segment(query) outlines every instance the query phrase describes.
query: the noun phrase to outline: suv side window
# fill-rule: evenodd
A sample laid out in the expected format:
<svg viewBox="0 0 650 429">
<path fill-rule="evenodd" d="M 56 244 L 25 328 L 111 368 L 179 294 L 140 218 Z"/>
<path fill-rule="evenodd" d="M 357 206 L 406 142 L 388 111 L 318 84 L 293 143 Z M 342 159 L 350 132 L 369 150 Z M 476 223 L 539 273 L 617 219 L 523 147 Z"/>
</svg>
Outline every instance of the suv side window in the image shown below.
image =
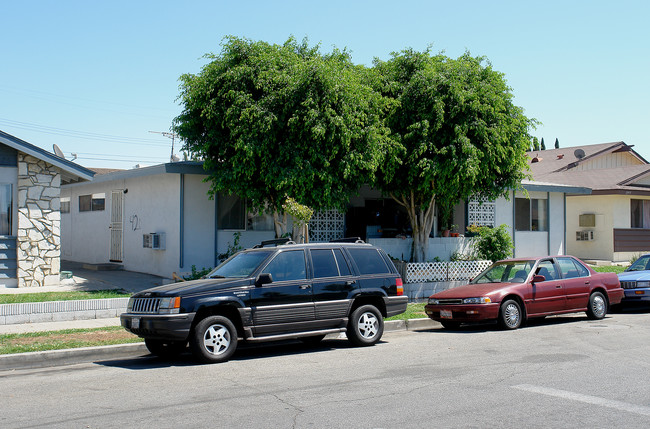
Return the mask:
<svg viewBox="0 0 650 429">
<path fill-rule="evenodd" d="M 339 271 L 341 276 L 348 276 L 352 274 L 350 269 L 341 249 L 334 249 L 334 252 Z"/>
<path fill-rule="evenodd" d="M 339 275 L 339 272 L 333 251 L 330 249 L 311 249 L 310 252 L 314 270 L 314 278 L 319 278 L 334 277 Z"/>
<path fill-rule="evenodd" d="M 367 274 L 390 273 L 390 270 L 377 250 L 372 248 L 348 248 L 348 250 L 359 270 L 360 274 Z"/>
<path fill-rule="evenodd" d="M 302 250 L 294 250 L 290 251 L 285 251 L 278 253 L 274 259 L 267 265 L 263 272 L 271 274 L 274 282 L 278 281 L 299 280 L 306 279 L 306 269 L 304 253 Z"/>
</svg>

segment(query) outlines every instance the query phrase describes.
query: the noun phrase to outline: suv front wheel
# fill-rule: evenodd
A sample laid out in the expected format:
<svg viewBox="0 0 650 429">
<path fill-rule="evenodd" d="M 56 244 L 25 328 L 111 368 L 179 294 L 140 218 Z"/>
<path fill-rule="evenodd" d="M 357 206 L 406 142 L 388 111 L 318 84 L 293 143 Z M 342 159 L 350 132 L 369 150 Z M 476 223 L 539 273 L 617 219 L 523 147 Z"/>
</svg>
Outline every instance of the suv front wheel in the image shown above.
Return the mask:
<svg viewBox="0 0 650 429">
<path fill-rule="evenodd" d="M 209 316 L 199 322 L 195 327 L 191 337 L 190 344 L 193 354 L 201 361 L 207 363 L 217 363 L 227 361 L 234 353 L 236 349 L 238 340 L 236 328 L 228 318 L 221 316 Z"/>
<path fill-rule="evenodd" d="M 384 323 L 382 314 L 374 305 L 364 305 L 359 307 L 352 312 L 348 326 L 347 333 L 348 338 L 351 343 L 357 346 L 368 346 L 376 344 L 381 338 L 384 330 Z"/>
</svg>

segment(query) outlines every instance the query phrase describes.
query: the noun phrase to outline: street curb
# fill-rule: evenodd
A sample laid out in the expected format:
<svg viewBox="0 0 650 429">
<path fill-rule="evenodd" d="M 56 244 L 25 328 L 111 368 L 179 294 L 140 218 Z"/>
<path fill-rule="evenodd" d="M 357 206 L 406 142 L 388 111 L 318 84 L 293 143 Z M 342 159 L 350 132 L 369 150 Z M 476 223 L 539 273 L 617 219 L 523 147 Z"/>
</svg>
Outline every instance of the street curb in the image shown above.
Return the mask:
<svg viewBox="0 0 650 429">
<path fill-rule="evenodd" d="M 98 361 L 133 357 L 150 354 L 143 342 L 141 343 L 134 343 L 92 347 L 34 352 L 0 355 L 0 371 L 42 368 L 93 362 Z M 392 332 L 435 328 L 440 324 L 426 317 L 419 319 L 385 321 L 384 326 L 384 332 Z"/>
<path fill-rule="evenodd" d="M 41 368 L 92 362 L 99 360 L 106 360 L 123 358 L 136 356 L 146 354 L 150 354 L 143 343 L 130 343 L 125 344 L 57 350 L 0 355 L 0 371 Z"/>
</svg>

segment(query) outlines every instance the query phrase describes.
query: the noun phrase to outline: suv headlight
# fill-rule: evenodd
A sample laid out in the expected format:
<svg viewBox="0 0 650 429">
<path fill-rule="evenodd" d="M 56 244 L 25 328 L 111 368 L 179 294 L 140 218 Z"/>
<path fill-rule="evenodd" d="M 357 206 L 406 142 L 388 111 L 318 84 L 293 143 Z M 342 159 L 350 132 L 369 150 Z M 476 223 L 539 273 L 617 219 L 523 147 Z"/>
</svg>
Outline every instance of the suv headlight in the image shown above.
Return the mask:
<svg viewBox="0 0 650 429">
<path fill-rule="evenodd" d="M 438 305 L 439 304 L 439 300 L 438 299 L 430 298 L 429 297 L 428 304 L 434 305 Z"/>
<path fill-rule="evenodd" d="M 649 288 L 650 286 L 650 281 L 638 281 L 637 284 L 637 288 Z"/>
<path fill-rule="evenodd" d="M 160 298 L 159 305 L 159 309 L 158 314 L 178 314 L 180 311 L 180 301 L 181 301 L 180 297 L 170 297 L 168 298 Z"/>
<path fill-rule="evenodd" d="M 470 298 L 467 298 L 463 299 L 463 304 L 482 304 L 491 303 L 491 299 L 488 297 L 474 297 Z"/>
</svg>

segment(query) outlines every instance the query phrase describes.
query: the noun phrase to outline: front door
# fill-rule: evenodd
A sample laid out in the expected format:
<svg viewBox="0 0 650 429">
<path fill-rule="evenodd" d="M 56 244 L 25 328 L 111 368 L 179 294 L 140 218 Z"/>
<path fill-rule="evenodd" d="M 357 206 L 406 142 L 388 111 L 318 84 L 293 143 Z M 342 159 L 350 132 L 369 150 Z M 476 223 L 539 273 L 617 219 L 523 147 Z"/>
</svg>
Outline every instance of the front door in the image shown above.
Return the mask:
<svg viewBox="0 0 650 429">
<path fill-rule="evenodd" d="M 122 262 L 123 258 L 123 199 L 124 194 L 122 190 L 112 190 L 111 205 L 111 222 L 110 227 L 111 231 L 110 246 L 110 262 Z"/>
<path fill-rule="evenodd" d="M 261 272 L 272 274 L 273 282 L 255 287 L 251 292 L 251 307 L 254 326 L 254 335 L 259 336 L 309 329 L 313 324 L 314 318 L 314 306 L 312 292 L 312 283 L 307 274 L 307 268 L 304 250 L 296 250 L 280 251 Z"/>
</svg>

